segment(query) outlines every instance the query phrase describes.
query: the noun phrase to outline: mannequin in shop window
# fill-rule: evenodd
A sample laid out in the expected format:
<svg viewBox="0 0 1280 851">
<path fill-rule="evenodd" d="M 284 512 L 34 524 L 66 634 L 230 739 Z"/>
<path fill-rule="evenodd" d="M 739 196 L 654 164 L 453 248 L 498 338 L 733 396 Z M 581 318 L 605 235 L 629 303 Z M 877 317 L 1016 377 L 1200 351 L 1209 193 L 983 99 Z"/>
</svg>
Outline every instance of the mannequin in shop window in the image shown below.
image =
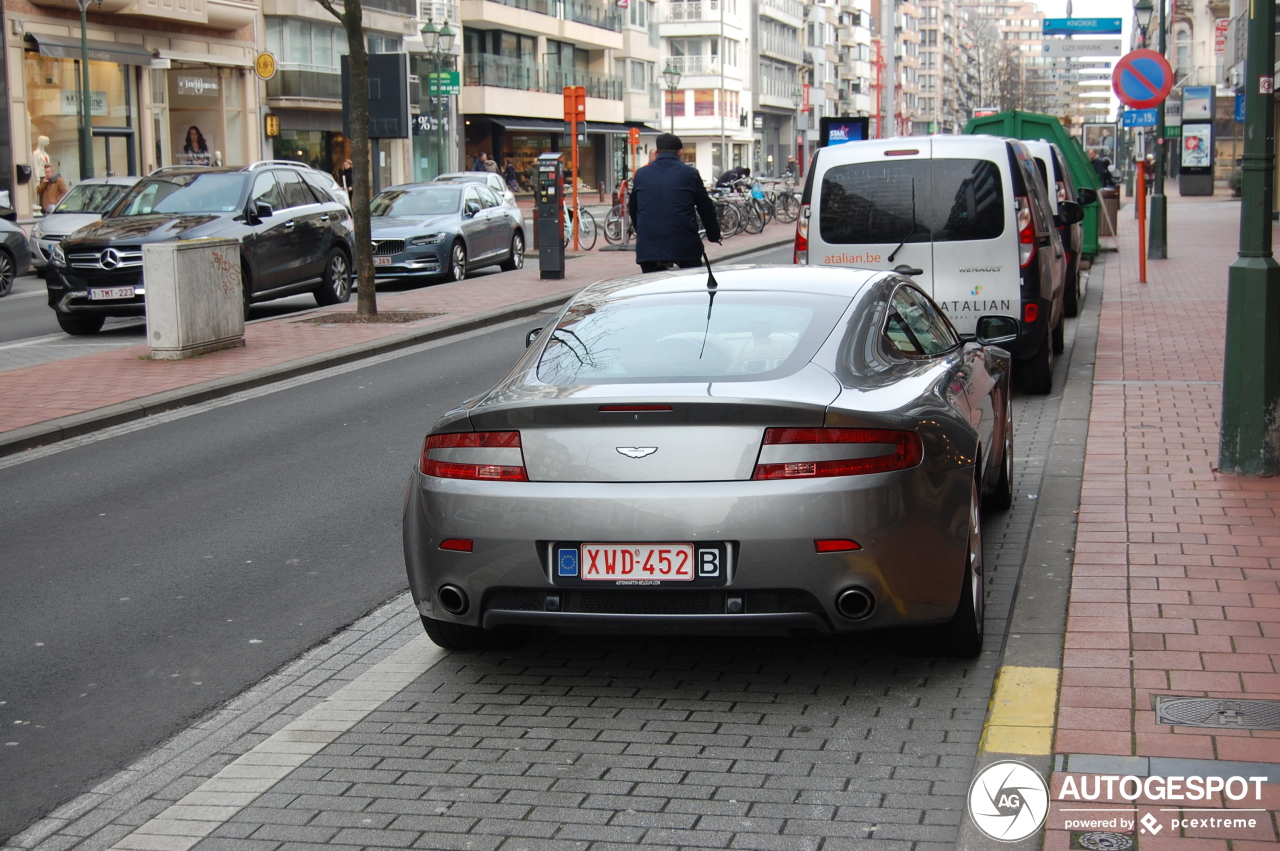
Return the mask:
<svg viewBox="0 0 1280 851">
<path fill-rule="evenodd" d="M 51 164 L 51 158 L 47 152 L 47 148 L 50 143 L 49 137 L 40 134 L 37 139 L 36 147 L 32 152 L 31 160 L 32 174 L 43 174 L 43 166 Z"/>
<path fill-rule="evenodd" d="M 181 164 L 186 165 L 208 166 L 212 164 L 212 158 L 205 138 L 197 126 L 192 125 L 188 130 L 186 140 L 181 157 Z"/>
</svg>

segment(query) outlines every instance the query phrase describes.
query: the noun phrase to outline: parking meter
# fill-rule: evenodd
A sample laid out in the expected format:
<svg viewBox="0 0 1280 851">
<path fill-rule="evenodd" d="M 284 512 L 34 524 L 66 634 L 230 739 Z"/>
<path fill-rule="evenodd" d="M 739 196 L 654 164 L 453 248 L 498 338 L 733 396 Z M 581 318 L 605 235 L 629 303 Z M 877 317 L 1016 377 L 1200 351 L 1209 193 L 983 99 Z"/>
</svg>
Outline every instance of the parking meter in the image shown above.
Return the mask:
<svg viewBox="0 0 1280 851">
<path fill-rule="evenodd" d="M 563 279 L 565 266 L 563 212 L 563 167 L 562 154 L 551 152 L 539 155 L 536 164 L 536 219 L 535 224 L 539 255 L 540 275 L 541 279 Z"/>
</svg>

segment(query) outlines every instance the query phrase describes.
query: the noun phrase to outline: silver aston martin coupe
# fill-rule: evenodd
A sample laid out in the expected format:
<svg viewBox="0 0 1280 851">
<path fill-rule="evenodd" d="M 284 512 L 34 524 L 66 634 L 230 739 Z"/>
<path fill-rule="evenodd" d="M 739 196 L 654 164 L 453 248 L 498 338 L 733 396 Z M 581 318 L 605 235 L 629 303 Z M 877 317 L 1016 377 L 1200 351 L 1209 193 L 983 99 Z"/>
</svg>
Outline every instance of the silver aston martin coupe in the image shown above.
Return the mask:
<svg viewBox="0 0 1280 851">
<path fill-rule="evenodd" d="M 599 282 L 578 293 L 532 340 L 527 352 L 496 387 L 450 411 L 432 427 L 411 478 L 405 505 L 404 550 L 411 592 L 430 639 L 457 650 L 498 646 L 531 628 L 569 632 L 841 632 L 909 626 L 927 627 L 939 653 L 974 656 L 982 647 L 983 575 L 980 506 L 1004 508 L 1011 502 L 1012 428 L 1008 344 L 1019 336 L 1018 321 L 1010 316 L 983 316 L 975 340 L 962 340 L 941 310 L 907 278 L 893 273 L 831 267 L 741 266 L 654 274 Z"/>
</svg>

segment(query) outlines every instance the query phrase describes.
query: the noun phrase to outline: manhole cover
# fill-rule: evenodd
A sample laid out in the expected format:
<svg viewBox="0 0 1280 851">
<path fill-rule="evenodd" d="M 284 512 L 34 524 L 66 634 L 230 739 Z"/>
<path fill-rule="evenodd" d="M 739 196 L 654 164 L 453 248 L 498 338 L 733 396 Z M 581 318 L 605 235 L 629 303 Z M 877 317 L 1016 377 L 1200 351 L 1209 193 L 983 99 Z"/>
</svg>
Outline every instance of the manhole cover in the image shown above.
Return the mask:
<svg viewBox="0 0 1280 851">
<path fill-rule="evenodd" d="M 1087 849 L 1091 851 L 1129 851 L 1136 848 L 1137 843 L 1134 837 L 1125 834 L 1108 832 L 1089 832 L 1085 833 L 1073 833 L 1070 846 L 1073 849 Z"/>
<path fill-rule="evenodd" d="M 1157 724 L 1195 727 L 1257 729 L 1280 730 L 1280 702 L 1265 700 L 1227 700 L 1192 697 L 1156 696 Z"/>
</svg>

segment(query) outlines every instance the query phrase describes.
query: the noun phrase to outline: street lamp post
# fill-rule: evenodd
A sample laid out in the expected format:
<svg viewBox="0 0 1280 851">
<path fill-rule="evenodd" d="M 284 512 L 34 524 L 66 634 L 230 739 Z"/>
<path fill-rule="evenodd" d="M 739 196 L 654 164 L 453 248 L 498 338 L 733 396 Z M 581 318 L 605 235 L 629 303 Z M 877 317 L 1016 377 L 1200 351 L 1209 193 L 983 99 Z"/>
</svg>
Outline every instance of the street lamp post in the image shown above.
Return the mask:
<svg viewBox="0 0 1280 851">
<path fill-rule="evenodd" d="M 671 127 L 671 132 L 674 136 L 675 125 L 674 121 L 675 117 L 675 93 L 679 85 L 682 76 L 680 70 L 676 68 L 673 61 L 669 60 L 667 64 L 664 68 L 662 75 L 666 84 L 669 93 L 668 102 L 668 108 L 671 119 L 670 123 Z"/>
<path fill-rule="evenodd" d="M 88 65 L 87 12 L 88 4 L 93 0 L 77 0 L 80 13 L 81 35 L 81 67 L 82 75 L 80 101 L 81 114 L 80 153 L 80 176 L 82 180 L 93 176 L 91 109 L 90 77 Z"/>
<path fill-rule="evenodd" d="M 800 107 L 802 102 L 803 92 L 798 88 L 792 90 L 791 97 L 795 113 L 795 117 L 794 130 L 792 142 L 797 171 L 800 167 L 800 150 L 799 146 L 800 126 Z"/>
<path fill-rule="evenodd" d="M 429 18 L 421 29 L 424 45 L 431 64 L 432 73 L 428 85 L 428 95 L 431 101 L 431 114 L 433 125 L 432 137 L 435 149 L 436 176 L 446 170 L 441 165 L 444 158 L 445 145 L 439 99 L 444 96 L 441 75 L 445 57 L 451 53 L 455 35 L 446 21 L 438 29 L 434 24 L 433 19 Z M 432 87 L 437 92 L 433 96 Z"/>
</svg>

